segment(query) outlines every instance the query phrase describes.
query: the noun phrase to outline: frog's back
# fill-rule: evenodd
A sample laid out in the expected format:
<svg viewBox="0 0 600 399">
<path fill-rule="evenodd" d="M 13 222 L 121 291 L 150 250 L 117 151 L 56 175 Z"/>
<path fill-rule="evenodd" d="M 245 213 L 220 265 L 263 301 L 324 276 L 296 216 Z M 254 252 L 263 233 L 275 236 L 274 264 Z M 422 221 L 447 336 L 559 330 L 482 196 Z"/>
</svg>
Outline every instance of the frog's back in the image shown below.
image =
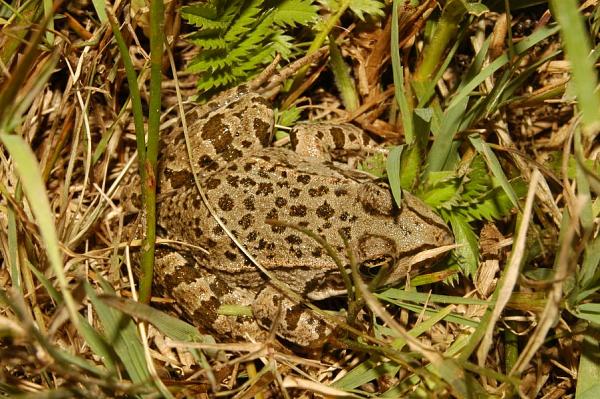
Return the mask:
<svg viewBox="0 0 600 399">
<path fill-rule="evenodd" d="M 323 298 L 341 290 L 341 282 L 334 263 L 318 242 L 295 229 L 271 223 L 277 220 L 299 226 L 323 237 L 340 255 L 345 253 L 342 236 L 348 241 L 359 263 L 379 261 L 383 258 L 394 260 L 415 254 L 422 250 L 449 243 L 446 225 L 418 200 L 408 194 L 402 210 L 395 206 L 388 186 L 362 173 L 341 168 L 329 163 L 318 163 L 306 161 L 292 151 L 279 148 L 262 148 L 236 159 L 207 176 L 202 183 L 211 204 L 225 224 L 255 258 L 281 280 L 288 282 L 293 289 L 314 298 Z M 184 190 L 180 189 L 164 203 L 178 214 L 160 218 L 174 238 L 205 247 L 212 253 L 206 260 L 206 267 L 240 285 L 260 285 L 262 277 L 219 227 L 199 199 L 192 182 L 188 181 Z"/>
</svg>

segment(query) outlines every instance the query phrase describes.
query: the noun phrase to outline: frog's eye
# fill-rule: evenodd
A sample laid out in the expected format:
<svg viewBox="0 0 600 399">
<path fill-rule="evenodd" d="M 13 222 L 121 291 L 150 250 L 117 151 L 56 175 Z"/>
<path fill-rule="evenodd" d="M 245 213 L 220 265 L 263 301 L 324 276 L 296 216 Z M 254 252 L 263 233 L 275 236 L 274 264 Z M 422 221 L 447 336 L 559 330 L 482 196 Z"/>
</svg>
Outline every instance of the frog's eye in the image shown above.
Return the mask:
<svg viewBox="0 0 600 399">
<path fill-rule="evenodd" d="M 362 276 L 369 280 L 373 279 L 376 276 L 381 272 L 386 272 L 388 275 L 392 267 L 394 262 L 394 258 L 390 255 L 385 255 L 376 258 L 367 260 L 361 263 L 359 270 Z M 386 280 L 384 278 L 382 281 Z"/>
</svg>

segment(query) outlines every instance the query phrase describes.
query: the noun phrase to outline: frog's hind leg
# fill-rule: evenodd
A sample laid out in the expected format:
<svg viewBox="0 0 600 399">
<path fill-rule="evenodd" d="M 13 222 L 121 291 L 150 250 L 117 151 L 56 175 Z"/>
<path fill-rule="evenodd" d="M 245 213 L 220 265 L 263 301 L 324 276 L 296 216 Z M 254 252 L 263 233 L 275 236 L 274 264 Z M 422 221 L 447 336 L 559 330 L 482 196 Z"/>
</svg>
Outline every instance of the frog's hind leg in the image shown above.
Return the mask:
<svg viewBox="0 0 600 399">
<path fill-rule="evenodd" d="M 255 296 L 255 292 L 236 287 L 232 287 L 216 275 L 212 274 L 201 268 L 193 253 L 162 248 L 157 252 L 155 281 L 162 290 L 164 294 L 173 298 L 190 321 L 204 331 L 212 332 L 218 337 L 228 336 L 234 338 L 246 340 L 250 337 L 261 341 L 267 338 L 267 333 L 259 327 L 254 318 L 250 316 L 236 315 L 230 316 L 222 314 L 223 306 L 231 305 L 251 309 Z"/>
<path fill-rule="evenodd" d="M 294 301 L 271 285 L 265 285 L 258 294 L 253 304 L 253 312 L 257 321 L 263 328 L 271 329 L 275 326 L 277 335 L 297 345 L 307 348 L 317 348 L 323 344 L 331 333 L 332 329 L 323 318 L 305 306 Z"/>
<path fill-rule="evenodd" d="M 300 123 L 295 126 L 289 134 L 293 150 L 304 158 L 311 158 L 316 161 L 332 161 L 345 162 L 351 157 L 362 157 L 377 152 L 381 152 L 381 147 L 367 134 L 361 129 L 351 124 L 347 123 L 317 122 L 319 123 Z"/>
</svg>

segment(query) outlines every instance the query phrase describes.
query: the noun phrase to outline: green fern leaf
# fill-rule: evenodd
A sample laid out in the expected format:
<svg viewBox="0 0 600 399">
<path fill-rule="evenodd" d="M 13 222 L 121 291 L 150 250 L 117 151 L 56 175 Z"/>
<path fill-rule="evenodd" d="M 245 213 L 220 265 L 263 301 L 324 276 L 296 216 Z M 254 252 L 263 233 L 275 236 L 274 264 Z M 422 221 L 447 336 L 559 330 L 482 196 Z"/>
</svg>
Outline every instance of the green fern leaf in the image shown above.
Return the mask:
<svg viewBox="0 0 600 399">
<path fill-rule="evenodd" d="M 292 54 L 291 48 L 293 47 L 292 44 L 294 38 L 288 35 L 282 34 L 280 31 L 273 36 L 271 44 L 274 52 L 280 54 L 283 59 L 288 60 Z"/>
<path fill-rule="evenodd" d="M 224 31 L 229 26 L 229 22 L 208 19 L 202 16 L 184 13 L 182 11 L 182 17 L 186 19 L 190 23 L 201 29 L 220 31 Z"/>
<path fill-rule="evenodd" d="M 197 86 L 200 91 L 204 92 L 208 92 L 216 88 L 221 88 L 230 86 L 234 82 L 236 81 L 232 74 L 224 72 L 213 74 L 203 74 L 203 78 L 199 79 Z"/>
<path fill-rule="evenodd" d="M 247 33 L 252 30 L 260 14 L 262 1 L 252 0 L 242 11 L 237 18 L 228 31 L 225 36 L 225 40 L 229 42 L 237 42 Z"/>
<path fill-rule="evenodd" d="M 197 88 L 207 94 L 212 90 L 225 86 L 237 84 L 258 73 L 262 67 L 272 61 L 276 52 L 281 53 L 283 57 L 290 57 L 293 38 L 284 34 L 283 27 L 294 27 L 307 24 L 317 17 L 317 9 L 311 0 L 273 0 L 269 2 L 254 0 L 210 0 L 184 7 L 184 18 L 199 27 L 199 31 L 190 35 L 190 40 L 203 50 L 188 66 L 188 71 L 203 74 Z"/>
<path fill-rule="evenodd" d="M 292 127 L 300 118 L 301 114 L 301 110 L 294 105 L 289 108 L 282 110 L 278 110 L 276 114 L 276 124 L 281 126 L 288 127 Z"/>
<path fill-rule="evenodd" d="M 350 0 L 349 7 L 356 16 L 360 19 L 364 21 L 365 19 L 365 14 L 370 15 L 374 17 L 380 17 L 385 15 L 383 10 L 385 6 L 384 1 L 374 0 Z M 339 10 L 341 4 L 339 0 L 320 0 L 320 4 L 321 3 L 334 12 Z"/>
<path fill-rule="evenodd" d="M 256 70 L 259 65 L 263 65 L 267 62 L 272 59 L 274 51 L 272 46 L 265 46 L 261 52 L 254 54 L 244 62 L 231 68 L 234 75 L 240 77 L 247 76 L 249 72 Z"/>
<path fill-rule="evenodd" d="M 457 255 L 457 260 L 464 273 L 468 276 L 474 275 L 477 270 L 479 253 L 478 239 L 472 228 L 466 220 L 457 214 L 453 214 L 450 218 L 450 221 L 455 238 L 455 241 L 458 246 L 453 252 Z"/>
<path fill-rule="evenodd" d="M 207 50 L 202 52 L 202 56 L 194 59 L 188 67 L 188 70 L 193 73 L 208 72 L 214 72 L 218 70 L 230 67 L 239 60 L 229 57 L 227 53 L 225 52 L 214 50 Z"/>
<path fill-rule="evenodd" d="M 252 30 L 242 41 L 237 43 L 236 47 L 229 52 L 228 56 L 239 60 L 246 58 L 251 51 L 256 51 L 258 45 L 265 42 L 272 32 L 270 21 L 265 19 Z"/>
<path fill-rule="evenodd" d="M 349 7 L 357 16 L 360 20 L 365 21 L 365 14 L 373 16 L 380 17 L 384 16 L 385 14 L 383 10 L 385 5 L 382 1 L 374 0 L 351 0 Z"/>
<path fill-rule="evenodd" d="M 191 39 L 192 42 L 200 47 L 205 50 L 220 50 L 224 51 L 227 50 L 227 42 L 221 37 L 207 37 L 199 39 L 197 38 Z"/>
<path fill-rule="evenodd" d="M 318 17 L 318 8 L 314 5 L 312 0 L 284 0 L 273 10 L 273 22 L 280 26 L 296 27 L 298 25 L 308 25 L 315 21 Z"/>
<path fill-rule="evenodd" d="M 199 3 L 183 6 L 181 9 L 182 15 L 185 17 L 192 15 L 202 17 L 209 20 L 216 20 L 218 16 L 217 6 L 212 2 L 207 3 Z"/>
</svg>

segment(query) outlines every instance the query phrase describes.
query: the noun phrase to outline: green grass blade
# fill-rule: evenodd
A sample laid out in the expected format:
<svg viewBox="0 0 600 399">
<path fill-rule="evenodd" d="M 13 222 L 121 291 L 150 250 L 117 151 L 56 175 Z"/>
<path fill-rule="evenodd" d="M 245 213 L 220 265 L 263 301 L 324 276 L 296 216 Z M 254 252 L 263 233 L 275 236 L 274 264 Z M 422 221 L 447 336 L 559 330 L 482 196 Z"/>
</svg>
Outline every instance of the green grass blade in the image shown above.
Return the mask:
<svg viewBox="0 0 600 399">
<path fill-rule="evenodd" d="M 329 38 L 330 60 L 331 69 L 334 76 L 335 84 L 339 91 L 345 108 L 349 111 L 355 111 L 359 106 L 359 100 L 354 83 L 350 74 L 350 70 L 344 61 L 340 50 L 334 38 L 331 34 Z"/>
<path fill-rule="evenodd" d="M 590 39 L 584 24 L 584 20 L 578 10 L 579 4 L 576 0 L 551 0 L 550 3 L 553 15 L 557 20 L 561 28 L 561 35 L 563 40 L 565 53 L 570 64 L 574 86 L 578 101 L 578 106 L 582 113 L 583 129 L 586 136 L 596 132 L 600 126 L 600 95 L 597 90 L 592 89 L 598 86 L 597 72 L 593 60 L 590 55 L 591 51 Z"/>
<path fill-rule="evenodd" d="M 400 169 L 401 169 L 400 163 L 402 156 L 404 145 L 400 145 L 395 147 L 391 149 L 388 155 L 386 163 L 386 170 L 389 182 L 393 197 L 395 201 L 399 206 L 402 202 L 401 175 Z"/>
<path fill-rule="evenodd" d="M 148 322 L 152 324 L 163 333 L 173 339 L 188 342 L 202 342 L 206 341 L 207 335 L 200 334 L 197 328 L 179 319 L 162 312 L 142 303 L 111 295 L 101 295 L 100 298 L 106 304 L 127 314 Z"/>
<path fill-rule="evenodd" d="M 51 268 L 56 276 L 72 323 L 79 330 L 78 313 L 63 268 L 62 259 L 53 215 L 43 181 L 40 168 L 34 153 L 26 142 L 19 136 L 14 135 L 0 134 L 0 140 L 5 146 L 13 160 L 18 174 L 21 180 L 24 191 L 41 234 Z"/>
<path fill-rule="evenodd" d="M 119 357 L 125 368 L 129 376 L 134 383 L 147 385 L 152 383 L 152 379 L 147 366 L 143 347 L 135 325 L 130 318 L 122 313 L 107 306 L 98 297 L 94 289 L 89 283 L 85 282 L 85 291 L 96 312 L 103 327 L 105 338 L 113 348 Z M 102 288 L 111 290 L 109 286 L 105 283 Z"/>
<path fill-rule="evenodd" d="M 393 77 L 395 88 L 395 97 L 400 109 L 403 125 L 403 129 L 406 143 L 411 144 L 415 139 L 413 126 L 412 111 L 410 108 L 408 100 L 406 96 L 403 69 L 400 59 L 400 55 L 398 31 L 398 12 L 399 2 L 398 0 L 394 0 L 393 3 L 391 35 L 391 53 Z"/>
<path fill-rule="evenodd" d="M 448 108 L 455 106 L 461 101 L 470 95 L 473 90 L 474 90 L 489 77 L 503 66 L 509 62 L 509 57 L 505 54 L 495 60 L 465 84 L 452 100 Z M 546 28 L 541 28 L 515 46 L 515 51 L 519 54 L 523 53 L 546 38 L 554 34 L 558 31 L 557 27 Z"/>
<path fill-rule="evenodd" d="M 428 163 L 426 169 L 426 176 L 431 172 L 435 172 L 443 170 L 450 157 L 453 148 L 452 144 L 454 137 L 458 130 L 468 102 L 468 98 L 464 97 L 462 101 L 457 103 L 453 106 L 448 108 L 444 114 L 441 123 L 441 129 L 438 135 L 435 136 L 434 142 L 428 154 Z"/>
<path fill-rule="evenodd" d="M 577 382 L 575 399 L 594 399 L 600 397 L 600 361 L 597 360 L 600 355 L 599 346 L 600 348 L 600 325 L 591 323 L 588 327 L 584 334 L 583 345 L 577 375 Z"/>
</svg>

